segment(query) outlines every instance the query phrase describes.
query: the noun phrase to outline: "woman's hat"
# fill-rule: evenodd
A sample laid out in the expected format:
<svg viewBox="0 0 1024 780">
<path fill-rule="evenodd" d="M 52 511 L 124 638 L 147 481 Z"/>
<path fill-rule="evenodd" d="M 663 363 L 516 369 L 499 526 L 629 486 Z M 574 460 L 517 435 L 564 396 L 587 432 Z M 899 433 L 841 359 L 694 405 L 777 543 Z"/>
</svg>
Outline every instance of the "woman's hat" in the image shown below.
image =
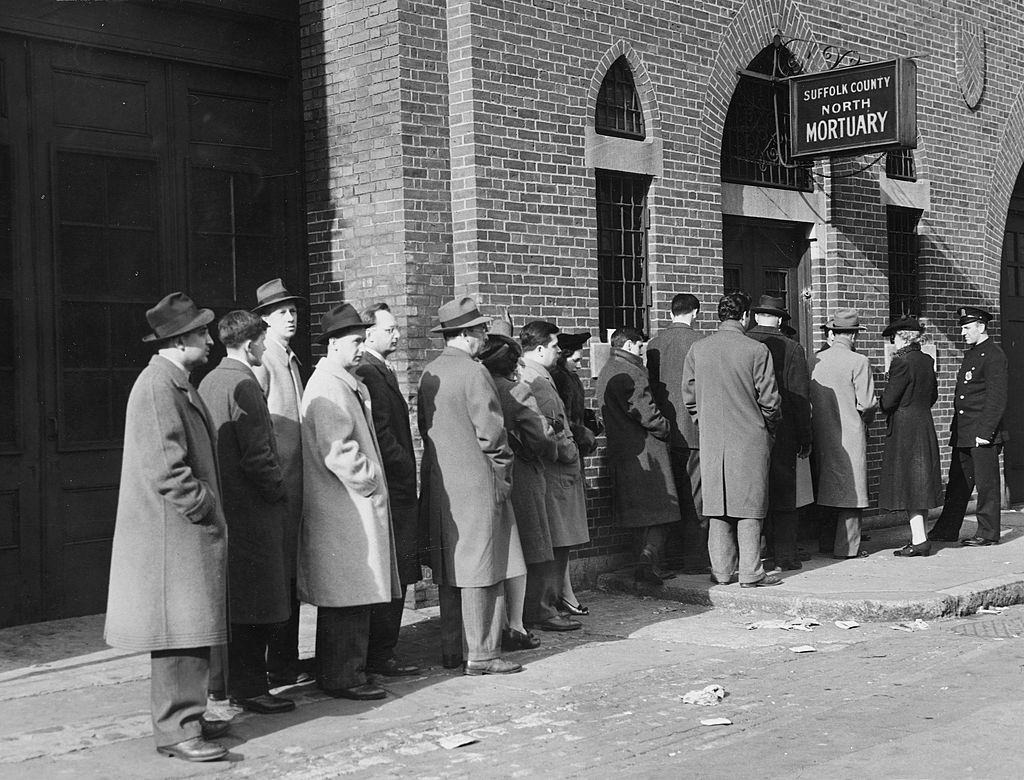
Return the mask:
<svg viewBox="0 0 1024 780">
<path fill-rule="evenodd" d="M 355 308 L 350 303 L 341 303 L 324 314 L 320 322 L 320 334 L 315 341 L 322 343 L 326 342 L 330 337 L 339 335 L 345 331 L 366 328 Z"/>
<path fill-rule="evenodd" d="M 522 348 L 517 341 L 510 337 L 502 334 L 489 333 L 485 344 L 477 358 L 490 369 L 492 365 L 498 361 L 508 359 L 510 351 L 513 360 L 517 359 L 522 352 Z"/>
<path fill-rule="evenodd" d="M 300 296 L 291 294 L 285 287 L 281 278 L 276 278 L 265 283 L 259 286 L 257 290 L 257 305 L 251 310 L 256 313 L 260 313 L 266 310 L 277 306 L 286 301 L 294 300 L 299 301 L 306 300 Z"/>
<path fill-rule="evenodd" d="M 142 338 L 143 343 L 163 340 L 195 330 L 212 322 L 215 316 L 211 309 L 199 309 L 192 300 L 184 292 L 175 292 L 168 295 L 146 312 L 147 321 L 153 332 Z"/>
<path fill-rule="evenodd" d="M 910 331 L 923 332 L 924 328 L 921 324 L 918 316 L 911 316 L 894 320 L 882 331 L 882 337 L 890 338 L 900 331 Z"/>
<path fill-rule="evenodd" d="M 560 331 L 557 335 L 558 340 L 557 345 L 559 350 L 570 353 L 573 353 L 583 348 L 584 344 L 591 338 L 591 333 L 587 332 L 583 332 L 571 334 Z"/>
<path fill-rule="evenodd" d="M 476 302 L 472 297 L 466 296 L 443 304 L 438 310 L 439 325 L 430 330 L 435 333 L 442 333 L 470 328 L 480 324 L 489 323 L 492 318 L 483 316 L 479 311 Z"/>
</svg>

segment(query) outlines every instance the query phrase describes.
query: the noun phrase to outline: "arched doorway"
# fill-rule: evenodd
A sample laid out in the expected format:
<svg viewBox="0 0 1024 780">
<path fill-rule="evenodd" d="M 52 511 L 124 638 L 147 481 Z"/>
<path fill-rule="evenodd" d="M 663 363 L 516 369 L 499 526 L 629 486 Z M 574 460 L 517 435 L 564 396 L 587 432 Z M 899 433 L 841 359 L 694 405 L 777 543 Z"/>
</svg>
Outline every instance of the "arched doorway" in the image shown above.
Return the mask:
<svg viewBox="0 0 1024 780">
<path fill-rule="evenodd" d="M 1009 388 L 1024 387 L 1024 169 L 1022 169 L 1012 193 L 1005 226 L 1002 256 L 1001 299 L 1001 343 L 1009 362 Z M 1004 419 L 1010 438 L 1004 449 L 1005 480 L 1011 503 L 1016 504 L 1024 502 L 1024 405 L 1010 402 L 1007 407 Z"/>
</svg>

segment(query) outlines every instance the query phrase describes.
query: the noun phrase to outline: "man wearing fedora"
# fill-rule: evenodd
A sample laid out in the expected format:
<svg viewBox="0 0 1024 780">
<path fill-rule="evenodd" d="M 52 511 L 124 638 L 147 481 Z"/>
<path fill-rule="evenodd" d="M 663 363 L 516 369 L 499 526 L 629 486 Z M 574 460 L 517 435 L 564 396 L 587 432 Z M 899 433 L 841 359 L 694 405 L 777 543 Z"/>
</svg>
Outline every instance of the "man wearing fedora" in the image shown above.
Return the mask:
<svg viewBox="0 0 1024 780">
<path fill-rule="evenodd" d="M 868 506 L 867 457 L 867 429 L 877 408 L 872 369 L 867 357 L 855 351 L 856 338 L 861 329 L 859 313 L 852 309 L 839 309 L 824 326 L 831 345 L 815 355 L 811 367 L 811 393 L 813 444 L 818 475 L 817 488 L 817 504 L 824 509 L 819 538 L 820 551 L 839 559 L 866 557 L 867 553 L 860 549 L 862 510 Z"/>
<path fill-rule="evenodd" d="M 367 331 L 363 355 L 354 372 L 368 389 L 375 431 L 387 479 L 390 509 L 402 595 L 385 605 L 376 605 L 371 611 L 371 630 L 367 668 L 372 673 L 391 677 L 417 675 L 420 667 L 399 662 L 393 653 L 399 638 L 407 587 L 421 579 L 418 549 L 418 517 L 416 463 L 407 403 L 389 357 L 396 351 L 400 336 L 397 321 L 386 303 L 378 302 L 364 309 L 361 316 Z"/>
<path fill-rule="evenodd" d="M 257 291 L 257 303 L 253 310 L 267 325 L 266 346 L 261 365 L 252 368 L 266 397 L 271 417 L 280 466 L 283 474 L 287 508 L 283 551 L 286 575 L 290 584 L 290 609 L 288 618 L 274 632 L 269 644 L 267 666 L 271 685 L 285 685 L 308 681 L 310 675 L 299 667 L 298 646 L 300 605 L 295 584 L 296 572 L 296 550 L 303 498 L 300 406 L 303 389 L 301 365 L 290 344 L 296 333 L 299 322 L 297 305 L 305 299 L 288 292 L 281 278 L 277 278 L 260 285 Z"/>
<path fill-rule="evenodd" d="M 799 523 L 797 491 L 797 461 L 810 455 L 813 440 L 810 407 L 810 377 L 806 356 L 800 344 L 784 335 L 779 327 L 790 318 L 784 298 L 762 295 L 757 305 L 751 309 L 756 325 L 747 331 L 747 335 L 767 346 L 772 358 L 776 382 L 781 398 L 782 414 L 771 450 L 769 473 L 769 510 L 763 530 L 766 542 L 766 556 L 772 567 L 777 566 L 784 570 L 794 570 L 802 567 L 798 554 L 797 543 Z"/>
<path fill-rule="evenodd" d="M 371 611 L 374 606 L 388 604 L 401 597 L 384 464 L 374 431 L 369 390 L 353 373 L 364 351 L 365 325 L 351 304 L 343 303 L 324 314 L 317 342 L 326 343 L 327 354 L 317 364 L 304 393 L 301 407 L 303 459 L 304 512 L 300 530 L 298 557 L 298 587 L 300 599 L 318 607 L 316 635 L 317 681 L 323 692 L 335 697 L 362 700 L 385 698 L 386 692 L 366 677 L 366 666 L 370 637 Z"/>
<path fill-rule="evenodd" d="M 709 517 L 709 550 L 713 583 L 728 584 L 737 570 L 741 587 L 749 588 L 778 585 L 783 580 L 765 572 L 759 556 L 762 524 L 769 507 L 768 475 L 772 438 L 780 416 L 780 402 L 770 350 L 744 335 L 749 321 L 750 298 L 740 291 L 725 295 L 718 302 L 719 329 L 692 346 L 684 363 L 683 396 L 685 407 L 700 428 L 702 485 L 705 514 Z"/>
<path fill-rule="evenodd" d="M 647 367 L 656 404 L 670 424 L 669 450 L 679 501 L 682 537 L 683 571 L 689 574 L 707 573 L 709 563 L 707 549 L 707 521 L 703 518 L 701 488 L 699 435 L 697 427 L 684 405 L 682 394 L 683 365 L 690 348 L 703 337 L 692 327 L 700 308 L 699 300 L 693 294 L 681 293 L 674 296 L 670 305 L 671 323 L 652 338 L 647 346 Z"/>
<path fill-rule="evenodd" d="M 207 362 L 212 340 L 207 329 L 215 314 L 209 309 L 199 309 L 187 295 L 175 291 L 145 313 L 152 332 L 142 340 L 153 345 L 157 352 L 136 380 L 127 403 L 122 468 L 113 543 L 104 637 L 110 646 L 151 654 L 151 707 L 154 736 L 159 753 L 192 761 L 213 761 L 227 756 L 227 750 L 213 739 L 227 731 L 227 722 L 204 720 L 211 647 L 228 642 L 227 592 L 227 528 L 221 505 L 214 427 L 205 405 L 189 381 L 189 372 Z"/>
<path fill-rule="evenodd" d="M 442 656 L 445 667 L 459 666 L 466 649 L 464 673 L 470 675 L 518 673 L 522 666 L 499 657 L 504 616 L 505 580 L 527 574 L 511 503 L 513 455 L 508 442 L 499 395 L 488 370 L 475 359 L 484 347 L 490 318 L 481 315 L 473 298 L 465 296 L 441 305 L 438 311 L 439 325 L 431 330 L 445 337 L 445 350 L 424 368 L 419 385 L 418 420 L 424 447 L 422 472 L 421 509 L 428 528 L 433 579 L 438 583 L 442 625 Z"/>
<path fill-rule="evenodd" d="M 977 307 L 963 306 L 957 310 L 958 322 L 967 347 L 957 375 L 949 444 L 953 448 L 942 513 L 928 536 L 931 541 L 957 541 L 972 490 L 977 486 L 977 535 L 961 541 L 964 546 L 987 546 L 997 544 L 1000 538 L 1001 482 L 999 468 L 999 450 L 1008 437 L 1003 424 L 1008 388 L 1007 382 L 1008 366 L 1005 353 L 990 337 L 986 329 L 993 315 Z"/>
</svg>

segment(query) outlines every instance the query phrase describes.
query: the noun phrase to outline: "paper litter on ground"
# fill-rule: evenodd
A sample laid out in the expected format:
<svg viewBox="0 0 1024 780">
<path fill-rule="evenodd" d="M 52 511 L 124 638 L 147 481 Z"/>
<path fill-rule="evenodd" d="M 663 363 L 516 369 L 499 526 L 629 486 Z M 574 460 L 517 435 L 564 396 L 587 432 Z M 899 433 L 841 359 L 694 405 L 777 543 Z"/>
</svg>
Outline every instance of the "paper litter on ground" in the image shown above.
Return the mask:
<svg viewBox="0 0 1024 780">
<path fill-rule="evenodd" d="M 732 725 L 732 721 L 728 718 L 721 717 L 717 718 L 702 719 L 700 722 L 704 726 Z"/>
<path fill-rule="evenodd" d="M 922 630 L 926 630 L 930 627 L 928 623 L 919 618 L 912 622 L 903 622 L 895 624 L 891 627 L 894 630 L 910 632 Z"/>
<path fill-rule="evenodd" d="M 812 646 L 808 645 L 801 645 L 788 648 L 795 653 L 805 653 L 816 652 L 816 648 Z"/>
<path fill-rule="evenodd" d="M 440 746 L 446 749 L 452 749 L 475 743 L 479 740 L 466 734 L 455 734 L 442 738 L 437 742 Z"/>
<path fill-rule="evenodd" d="M 1008 607 L 1000 606 L 983 606 L 977 610 L 977 614 L 1000 614 L 1005 611 Z"/>
<path fill-rule="evenodd" d="M 764 620 L 751 623 L 746 626 L 747 630 L 753 630 L 761 628 L 774 628 L 784 630 L 790 630 L 811 631 L 813 626 L 820 626 L 819 622 L 813 618 L 798 618 L 800 617 L 787 620 Z"/>
<path fill-rule="evenodd" d="M 834 621 L 834 625 L 838 628 L 847 630 L 860 627 L 860 625 L 858 622 L 851 620 L 838 620 Z"/>
<path fill-rule="evenodd" d="M 704 706 L 708 706 L 717 704 L 725 697 L 726 693 L 725 689 L 721 686 L 716 684 L 711 684 L 700 690 L 693 690 L 683 695 L 682 699 L 683 703 Z"/>
</svg>

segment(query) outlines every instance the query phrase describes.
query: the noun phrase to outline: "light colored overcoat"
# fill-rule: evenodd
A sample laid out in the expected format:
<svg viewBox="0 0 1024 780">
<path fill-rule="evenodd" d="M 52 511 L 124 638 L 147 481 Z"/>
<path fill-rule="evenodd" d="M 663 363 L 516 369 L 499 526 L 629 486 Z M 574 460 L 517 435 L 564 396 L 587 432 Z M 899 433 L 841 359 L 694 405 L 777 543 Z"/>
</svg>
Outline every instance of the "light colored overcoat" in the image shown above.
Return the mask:
<svg viewBox="0 0 1024 780">
<path fill-rule="evenodd" d="M 459 587 L 485 587 L 526 573 L 526 569 L 510 499 L 513 457 L 507 438 L 497 389 L 487 369 L 462 350 L 450 346 L 425 367 L 419 384 L 418 423 L 424 446 L 420 504 L 429 527 L 431 562 L 435 583 Z"/>
<path fill-rule="evenodd" d="M 300 600 L 322 607 L 344 607 L 384 603 L 401 596 L 385 474 L 373 427 L 369 393 L 364 385 L 352 374 L 325 357 L 319 361 L 304 392 L 301 406 L 304 482 L 304 516 L 300 527 L 297 582 Z"/>
<path fill-rule="evenodd" d="M 199 392 L 214 425 L 222 490 L 222 504 L 231 539 L 228 551 L 229 588 L 229 620 L 238 624 L 267 624 L 286 621 L 290 613 L 290 584 L 286 574 L 283 539 L 287 510 L 282 473 L 278 462 L 270 417 L 262 390 L 249 366 L 226 356 L 200 383 Z"/>
<path fill-rule="evenodd" d="M 135 382 L 128 399 L 120 487 L 113 543 L 104 637 L 111 646 L 137 651 L 193 648 L 224 644 L 228 637 L 227 608 L 227 528 L 219 500 L 219 480 L 212 425 L 200 397 L 189 384 L 186 372 L 162 356 L 154 356 Z"/>
<path fill-rule="evenodd" d="M 814 456 L 818 475 L 816 501 L 823 506 L 850 508 L 864 508 L 869 505 L 866 452 L 867 448 L 866 431 L 877 405 L 871 368 L 867 357 L 854 351 L 849 337 L 838 334 L 832 346 L 814 355 L 811 367 L 811 395 Z"/>
<path fill-rule="evenodd" d="M 529 387 L 541 414 L 552 430 L 556 446 L 554 451 L 541 455 L 545 473 L 547 514 L 553 547 L 567 547 L 587 543 L 590 537 L 587 520 L 583 476 L 580 465 L 578 448 L 573 438 L 567 413 L 553 380 L 547 369 L 529 358 L 523 358 L 520 381 Z"/>
<path fill-rule="evenodd" d="M 295 577 L 296 551 L 299 524 L 302 514 L 303 488 L 302 441 L 300 410 L 303 386 L 298 358 L 292 351 L 268 334 L 261 366 L 254 368 L 254 372 L 265 394 L 273 426 L 279 461 L 283 473 L 288 509 L 284 534 L 286 573 L 291 580 Z"/>
<path fill-rule="evenodd" d="M 686 356 L 683 374 L 683 401 L 699 429 L 701 478 L 704 514 L 712 517 L 765 518 L 768 507 L 768 473 L 773 434 L 781 415 L 781 400 L 777 387 L 772 359 L 766 346 L 746 336 L 742 325 L 736 319 L 720 322 L 718 330 L 693 344 Z"/>
</svg>

